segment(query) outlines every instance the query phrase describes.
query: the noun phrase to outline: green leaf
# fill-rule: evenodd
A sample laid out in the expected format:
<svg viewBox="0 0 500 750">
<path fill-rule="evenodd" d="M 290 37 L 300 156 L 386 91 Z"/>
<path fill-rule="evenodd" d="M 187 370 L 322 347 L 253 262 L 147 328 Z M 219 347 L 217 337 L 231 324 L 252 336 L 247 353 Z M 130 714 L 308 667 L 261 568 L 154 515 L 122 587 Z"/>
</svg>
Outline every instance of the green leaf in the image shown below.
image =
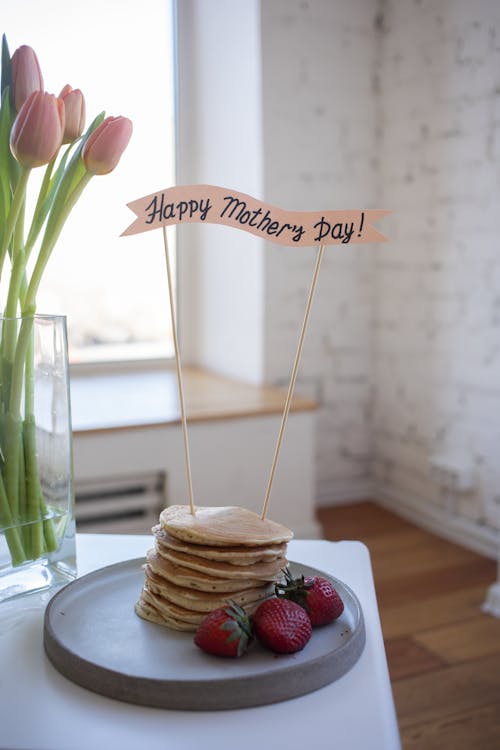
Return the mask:
<svg viewBox="0 0 500 750">
<path fill-rule="evenodd" d="M 10 134 L 13 120 L 9 100 L 9 90 L 8 88 L 3 91 L 0 113 L 0 179 L 2 183 L 3 192 L 5 196 L 10 195 L 10 185 L 7 166 L 13 157 L 10 150 Z M 5 209 L 8 211 L 10 202 Z M 0 218 L 6 219 L 5 215 Z"/>
<path fill-rule="evenodd" d="M 0 258 L 0 276 L 5 258 L 4 237 L 7 218 L 10 211 L 12 200 L 12 194 L 9 176 L 9 171 L 10 165 L 14 158 L 10 150 L 10 133 L 13 119 L 11 109 L 9 97 L 9 88 L 7 87 L 3 92 L 0 110 L 0 247 L 4 248 Z"/>
<path fill-rule="evenodd" d="M 102 121 L 106 114 L 103 112 L 96 117 L 80 140 L 63 174 L 59 176 L 57 185 L 52 198 L 49 221 L 53 224 L 57 221 L 59 216 L 62 212 L 66 203 L 80 183 L 82 179 L 86 174 L 86 170 L 81 158 L 81 153 L 86 141 L 90 135 Z"/>
<path fill-rule="evenodd" d="M 33 217 L 26 244 L 26 252 L 28 257 L 35 242 L 41 230 L 49 212 L 54 202 L 58 187 L 64 174 L 66 164 L 74 144 L 70 144 L 63 155 L 55 172 L 52 176 L 55 159 L 47 166 L 35 209 L 33 213 Z"/>
<path fill-rule="evenodd" d="M 12 192 L 14 192 L 19 181 L 21 174 L 21 167 L 20 165 L 12 154 L 10 154 L 9 165 L 9 175 Z M 10 143 L 9 148 L 10 150 Z"/>
<path fill-rule="evenodd" d="M 28 259 L 29 255 L 47 216 L 50 206 L 49 194 L 51 182 L 51 177 L 54 161 L 47 165 L 42 183 L 40 189 L 35 209 L 34 210 L 31 224 L 25 245 L 26 259 Z"/>
<path fill-rule="evenodd" d="M 93 122 L 81 140 L 66 167 L 55 192 L 45 227 L 44 234 L 29 284 L 23 302 L 22 311 L 24 315 L 28 315 L 35 309 L 37 292 L 44 270 L 54 246 L 67 218 L 92 176 L 85 168 L 81 158 L 81 153 L 86 140 L 90 134 L 104 118 L 103 112 Z"/>
<path fill-rule="evenodd" d="M 0 234 L 0 247 L 3 243 L 3 239 L 5 230 L 5 218 L 7 214 L 6 204 L 8 199 L 4 194 L 3 182 L 0 180 Z"/>
<path fill-rule="evenodd" d="M 11 88 L 11 60 L 7 41 L 5 33 L 4 35 L 3 33 L 2 42 L 1 74 L 1 90 L 2 96 L 5 89 Z"/>
<path fill-rule="evenodd" d="M 93 121 L 83 136 L 80 142 L 72 160 L 74 159 L 76 163 L 74 169 L 73 178 L 69 186 L 69 194 L 73 189 L 79 183 L 81 178 L 86 172 L 81 156 L 84 146 L 89 137 L 105 118 L 105 112 L 101 112 Z"/>
</svg>

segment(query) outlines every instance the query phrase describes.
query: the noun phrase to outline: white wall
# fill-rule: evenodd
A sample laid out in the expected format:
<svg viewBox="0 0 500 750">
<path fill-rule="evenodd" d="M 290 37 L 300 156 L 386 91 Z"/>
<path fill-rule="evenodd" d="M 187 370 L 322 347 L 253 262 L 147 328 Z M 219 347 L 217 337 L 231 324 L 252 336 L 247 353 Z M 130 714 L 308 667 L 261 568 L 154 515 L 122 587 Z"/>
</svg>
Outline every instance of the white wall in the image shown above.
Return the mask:
<svg viewBox="0 0 500 750">
<path fill-rule="evenodd" d="M 394 212 L 385 222 L 392 242 L 376 248 L 376 310 L 374 319 L 375 383 L 373 423 L 374 466 L 380 493 L 396 507 L 406 507 L 421 517 L 427 514 L 446 527 L 450 509 L 457 523 L 468 519 L 472 535 L 497 524 L 500 478 L 500 252 L 498 226 L 500 214 L 500 4 L 496 0 L 421 2 L 388 0 L 382 4 L 380 42 L 381 202 Z M 446 493 L 430 466 L 437 455 L 462 469 L 464 483 L 471 481 L 471 491 Z"/>
<path fill-rule="evenodd" d="M 317 501 L 376 495 L 388 504 L 439 531 L 493 552 L 500 486 L 500 259 L 497 224 L 500 207 L 500 4 L 495 0 L 308 0 L 272 0 L 244 2 L 184 0 L 179 5 L 201 19 L 190 42 L 196 63 L 183 80 L 195 117 L 183 122 L 185 143 L 192 147 L 189 176 L 197 182 L 225 183 L 287 208 L 388 208 L 394 212 L 382 224 L 391 241 L 385 246 L 328 248 L 310 320 L 297 389 L 320 400 L 316 441 Z M 255 261 L 240 232 L 229 276 L 231 288 L 243 275 L 249 292 L 243 300 L 215 280 L 215 290 L 228 303 L 211 310 L 208 295 L 215 266 L 206 267 L 231 253 L 226 229 L 220 229 L 220 248 L 192 266 L 190 280 L 200 292 L 193 309 L 185 310 L 187 340 L 195 360 L 225 372 L 281 384 L 287 383 L 314 262 L 314 252 L 268 245 L 260 247 Z M 249 82 L 247 106 L 249 148 L 225 147 L 226 118 L 235 114 L 232 99 L 216 99 L 217 108 L 208 106 L 206 84 L 213 91 L 219 50 L 231 52 L 236 78 L 246 69 Z M 221 9 L 232 22 L 207 48 L 207 29 L 214 34 L 207 6 L 212 14 Z M 465 488 L 452 492 L 432 463 L 441 458 Z M 233 359 L 227 357 L 228 347 L 240 330 L 249 336 Z M 225 344 L 219 347 L 211 336 L 217 325 Z"/>
<path fill-rule="evenodd" d="M 178 107 L 178 184 L 215 184 L 257 196 L 262 193 L 260 22 L 258 0 L 232 1 L 181 0 L 178 4 L 179 56 Z M 263 289 L 263 242 L 251 235 L 224 227 L 191 225 L 179 231 L 180 299 L 180 315 L 183 355 L 186 361 L 195 362 L 224 374 L 258 383 L 262 381 Z"/>
<path fill-rule="evenodd" d="M 180 52 L 180 102 L 179 183 L 204 182 L 227 185 L 287 209 L 375 208 L 375 99 L 372 74 L 377 44 L 373 30 L 375 5 L 361 0 L 348 4 L 319 0 L 309 4 L 294 0 L 243 2 L 184 0 L 179 4 Z M 313 271 L 316 249 L 283 248 L 223 227 L 188 227 L 180 237 L 181 289 L 181 319 L 185 357 L 228 375 L 287 386 Z M 371 248 L 352 247 L 327 249 L 312 311 L 296 390 L 321 401 L 317 455 L 317 496 L 328 499 L 368 493 L 370 448 L 369 418 L 370 378 Z"/>
<path fill-rule="evenodd" d="M 350 2 L 275 0 L 261 4 L 262 26 L 265 199 L 291 209 L 379 208 L 376 198 L 376 101 L 373 76 L 377 38 L 373 30 L 377 4 L 360 0 Z M 319 502 L 367 495 L 370 490 L 370 392 L 373 247 L 351 246 L 328 246 L 322 265 L 301 364 L 296 390 L 319 399 L 317 454 L 317 494 Z M 265 379 L 275 383 L 287 383 L 303 316 L 316 250 L 282 248 L 270 243 L 266 246 Z"/>
</svg>

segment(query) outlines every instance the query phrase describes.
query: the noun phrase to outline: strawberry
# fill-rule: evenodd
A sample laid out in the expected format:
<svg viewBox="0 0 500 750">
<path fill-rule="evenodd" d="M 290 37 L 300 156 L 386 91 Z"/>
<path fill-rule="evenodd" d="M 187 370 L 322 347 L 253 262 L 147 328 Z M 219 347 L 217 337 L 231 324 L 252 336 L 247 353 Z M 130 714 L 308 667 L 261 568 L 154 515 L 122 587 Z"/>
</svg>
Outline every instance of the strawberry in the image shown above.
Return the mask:
<svg viewBox="0 0 500 750">
<path fill-rule="evenodd" d="M 261 603 L 254 614 L 253 619 L 254 630 L 257 637 L 265 647 L 276 653 L 292 653 L 302 650 L 311 637 L 312 629 L 309 618 L 304 609 L 295 603 L 286 599 L 272 597 Z"/>
<path fill-rule="evenodd" d="M 318 576 L 293 578 L 289 570 L 284 570 L 285 582 L 276 584 L 275 591 L 277 596 L 295 602 L 304 608 L 308 614 L 313 627 L 324 625 L 333 621 L 341 615 L 344 609 L 343 601 L 329 580 Z"/>
<path fill-rule="evenodd" d="M 245 611 L 234 602 L 229 602 L 228 606 L 216 609 L 209 613 L 199 625 L 194 637 L 194 643 L 205 652 L 219 656 L 228 657 L 239 657 L 245 653 L 253 636 L 250 620 Z"/>
</svg>

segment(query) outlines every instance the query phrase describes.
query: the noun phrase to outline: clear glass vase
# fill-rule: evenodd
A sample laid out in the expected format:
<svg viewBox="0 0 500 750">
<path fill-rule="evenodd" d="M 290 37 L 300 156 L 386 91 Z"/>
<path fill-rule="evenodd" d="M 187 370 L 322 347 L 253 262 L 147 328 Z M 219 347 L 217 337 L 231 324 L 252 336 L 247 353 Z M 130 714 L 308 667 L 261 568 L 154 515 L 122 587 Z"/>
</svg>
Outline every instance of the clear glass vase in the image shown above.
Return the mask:
<svg viewBox="0 0 500 750">
<path fill-rule="evenodd" d="M 66 324 L 64 316 L 36 316 L 0 319 L 0 601 L 67 582 L 76 576 L 75 532 L 71 419 Z"/>
</svg>

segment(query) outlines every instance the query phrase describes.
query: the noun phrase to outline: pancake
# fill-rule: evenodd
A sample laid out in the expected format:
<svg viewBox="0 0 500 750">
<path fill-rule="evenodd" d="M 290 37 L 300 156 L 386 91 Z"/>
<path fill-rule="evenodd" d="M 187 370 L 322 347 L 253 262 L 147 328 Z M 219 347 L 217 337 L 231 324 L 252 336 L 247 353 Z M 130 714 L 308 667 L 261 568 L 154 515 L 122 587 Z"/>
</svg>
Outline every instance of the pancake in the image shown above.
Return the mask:
<svg viewBox="0 0 500 750">
<path fill-rule="evenodd" d="M 214 576 L 195 570 L 176 565 L 165 559 L 152 549 L 147 554 L 147 560 L 153 572 L 165 579 L 176 585 L 205 592 L 232 592 L 247 589 L 255 588 L 262 584 L 262 581 L 249 578 L 244 580 L 234 579 L 226 579 Z"/>
<path fill-rule="evenodd" d="M 286 555 L 286 543 L 277 543 L 268 547 L 247 547 L 243 546 L 219 547 L 187 543 L 169 535 L 159 524 L 151 528 L 156 540 L 157 548 L 165 547 L 176 551 L 190 554 L 211 560 L 225 562 L 237 565 L 247 565 L 257 562 L 274 560 Z"/>
<path fill-rule="evenodd" d="M 164 625 L 163 619 L 157 609 L 146 602 L 142 598 L 142 590 L 141 592 L 141 597 L 136 603 L 134 608 L 136 613 L 142 618 L 158 624 Z"/>
<path fill-rule="evenodd" d="M 196 628 L 199 623 L 204 619 L 207 613 L 199 612 L 194 612 L 186 609 L 164 599 L 151 591 L 147 582 L 143 588 L 141 595 L 143 601 L 151 605 L 159 612 L 162 617 L 172 618 L 179 622 L 190 624 Z"/>
<path fill-rule="evenodd" d="M 272 544 L 288 542 L 293 536 L 293 532 L 284 526 L 268 519 L 262 519 L 255 513 L 239 506 L 203 507 L 196 508 L 193 516 L 188 505 L 172 505 L 164 509 L 160 515 L 160 524 L 170 535 L 180 540 L 195 544 L 223 547 L 244 545 L 249 547 L 268 546 Z"/>
<path fill-rule="evenodd" d="M 141 596 L 134 608 L 137 615 L 143 619 L 156 624 L 176 630 L 188 632 L 194 632 L 195 629 L 192 624 L 181 621 L 171 617 L 161 615 L 156 608 L 144 600 L 142 592 L 141 591 Z"/>
<path fill-rule="evenodd" d="M 207 612 L 193 612 L 177 606 L 167 601 L 150 591 L 146 583 L 141 592 L 141 596 L 135 607 L 136 613 L 141 617 L 152 622 L 178 630 L 189 632 L 195 632 L 198 626 L 206 616 Z M 245 608 L 248 614 L 252 614 L 257 607 L 260 601 L 256 601 L 251 603 Z M 224 606 L 228 603 L 224 601 L 220 606 Z"/>
<path fill-rule="evenodd" d="M 246 566 L 210 560 L 187 554 L 164 547 L 158 547 L 157 551 L 160 556 L 175 565 L 184 567 L 194 571 L 199 571 L 217 578 L 222 578 L 227 580 L 252 578 L 253 580 L 274 581 L 282 569 L 287 567 L 288 561 L 284 556 L 269 562 L 258 562 Z"/>
<path fill-rule="evenodd" d="M 212 593 L 197 591 L 174 585 L 154 573 L 147 564 L 145 570 L 147 586 L 151 592 L 179 606 L 193 611 L 202 612 L 206 614 L 215 609 L 226 605 L 229 599 L 246 608 L 250 604 L 259 602 L 273 593 L 273 584 L 265 584 L 255 588 L 223 594 L 225 592 Z"/>
<path fill-rule="evenodd" d="M 252 614 L 263 600 L 273 594 L 275 581 L 282 577 L 282 571 L 289 564 L 286 558 L 287 542 L 294 536 L 288 528 L 267 519 L 262 519 L 256 514 L 238 506 L 198 508 L 192 515 L 188 505 L 177 505 L 165 508 L 160 514 L 159 523 L 153 527 L 155 548 L 148 551 L 144 568 L 145 578 L 139 598 L 135 605 L 137 615 L 148 621 L 177 630 L 194 632 L 208 613 L 233 601 Z"/>
</svg>

